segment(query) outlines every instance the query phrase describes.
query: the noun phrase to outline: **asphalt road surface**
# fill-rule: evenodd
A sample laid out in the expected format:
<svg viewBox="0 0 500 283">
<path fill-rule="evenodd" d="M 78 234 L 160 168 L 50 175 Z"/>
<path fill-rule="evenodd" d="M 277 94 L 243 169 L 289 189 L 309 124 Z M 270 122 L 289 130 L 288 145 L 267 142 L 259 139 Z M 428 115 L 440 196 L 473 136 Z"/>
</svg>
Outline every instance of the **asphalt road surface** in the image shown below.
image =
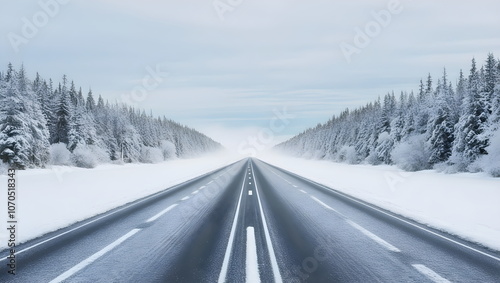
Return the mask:
<svg viewBox="0 0 500 283">
<path fill-rule="evenodd" d="M 419 224 L 255 159 L 246 159 L 156 194 L 18 246 L 17 251 L 17 272 L 15 276 L 7 274 L 7 251 L 0 252 L 1 282 L 256 282 L 500 282 L 500 254 Z"/>
</svg>

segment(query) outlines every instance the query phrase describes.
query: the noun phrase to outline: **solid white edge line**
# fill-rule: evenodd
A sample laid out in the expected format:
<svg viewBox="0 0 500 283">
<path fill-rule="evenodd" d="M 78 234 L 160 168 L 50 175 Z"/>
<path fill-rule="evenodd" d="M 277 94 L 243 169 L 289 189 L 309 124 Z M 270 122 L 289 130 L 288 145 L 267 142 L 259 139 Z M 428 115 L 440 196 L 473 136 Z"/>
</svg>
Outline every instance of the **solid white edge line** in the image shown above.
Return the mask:
<svg viewBox="0 0 500 283">
<path fill-rule="evenodd" d="M 234 244 L 234 240 L 239 214 L 241 202 L 244 190 L 244 188 L 246 180 L 246 174 L 245 177 L 244 177 L 238 202 L 234 219 L 233 220 L 232 226 L 228 242 L 226 249 L 224 258 L 218 280 L 218 283 L 224 283 L 226 280 L 226 278 L 229 266 L 229 261 L 231 256 L 232 250 Z"/>
<path fill-rule="evenodd" d="M 254 227 L 249 226 L 246 230 L 246 281 L 244 282 L 251 283 L 256 283 L 261 282 L 258 263 L 257 248 L 256 244 Z"/>
<path fill-rule="evenodd" d="M 365 235 L 367 236 L 377 243 L 384 247 L 390 251 L 395 252 L 401 252 L 400 250 L 386 241 L 354 222 L 350 220 L 346 220 L 348 224 L 349 224 L 353 227 L 361 232 Z"/>
<path fill-rule="evenodd" d="M 110 251 L 135 234 L 142 229 L 134 229 L 129 232 L 115 241 L 99 251 L 95 253 L 89 257 L 52 280 L 48 283 L 56 283 L 61 282 L 66 279 L 70 277 L 90 264 L 105 254 Z"/>
<path fill-rule="evenodd" d="M 173 204 L 157 214 L 150 218 L 146 221 L 147 223 L 155 221 L 157 219 L 172 209 L 178 205 L 179 204 Z"/>
<path fill-rule="evenodd" d="M 424 275 L 429 279 L 436 283 L 450 283 L 450 281 L 442 277 L 431 269 L 425 266 L 426 265 L 416 264 L 411 265 L 419 272 Z"/>
<path fill-rule="evenodd" d="M 253 165 L 251 162 L 251 167 L 252 175 L 254 179 L 255 187 L 256 194 L 262 219 L 266 242 L 269 250 L 270 259 L 274 278 L 274 282 L 278 283 L 282 283 L 283 281 L 280 272 L 276 257 L 270 236 L 265 216 L 261 202 L 258 188 L 255 174 L 253 169 Z"/>
</svg>

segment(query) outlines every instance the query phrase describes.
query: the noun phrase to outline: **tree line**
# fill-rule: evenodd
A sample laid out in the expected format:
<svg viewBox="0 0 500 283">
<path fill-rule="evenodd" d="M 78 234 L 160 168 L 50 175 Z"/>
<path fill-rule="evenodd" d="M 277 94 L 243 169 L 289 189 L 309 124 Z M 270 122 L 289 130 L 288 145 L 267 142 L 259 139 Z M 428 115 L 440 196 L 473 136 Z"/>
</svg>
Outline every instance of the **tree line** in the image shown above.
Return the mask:
<svg viewBox="0 0 500 283">
<path fill-rule="evenodd" d="M 418 92 L 401 92 L 398 98 L 391 92 L 378 99 L 352 111 L 347 109 L 323 124 L 319 124 L 276 146 L 280 150 L 302 157 L 334 160 L 348 163 L 395 164 L 406 170 L 412 171 L 435 168 L 448 172 L 471 172 L 486 171 L 495 176 L 500 176 L 500 62 L 490 52 L 483 66 L 478 67 L 474 58 L 468 75 L 464 75 L 462 70 L 456 83 L 452 83 L 447 77 L 446 68 L 436 83 L 430 74 L 425 81 L 421 80 Z"/>
<path fill-rule="evenodd" d="M 0 161 L 12 168 L 20 169 L 42 167 L 48 164 L 74 165 L 84 167 L 93 167 L 99 163 L 114 162 L 156 162 L 175 157 L 190 157 L 222 148 L 220 144 L 193 129 L 182 125 L 164 117 L 154 117 L 144 111 L 123 104 L 106 102 L 99 94 L 97 100 L 91 90 L 84 96 L 81 88 L 77 88 L 73 82 L 69 82 L 64 75 L 61 82 L 55 85 L 51 79 L 45 81 L 38 73 L 33 81 L 28 79 L 23 66 L 17 71 L 10 63 L 5 72 L 0 72 Z"/>
</svg>

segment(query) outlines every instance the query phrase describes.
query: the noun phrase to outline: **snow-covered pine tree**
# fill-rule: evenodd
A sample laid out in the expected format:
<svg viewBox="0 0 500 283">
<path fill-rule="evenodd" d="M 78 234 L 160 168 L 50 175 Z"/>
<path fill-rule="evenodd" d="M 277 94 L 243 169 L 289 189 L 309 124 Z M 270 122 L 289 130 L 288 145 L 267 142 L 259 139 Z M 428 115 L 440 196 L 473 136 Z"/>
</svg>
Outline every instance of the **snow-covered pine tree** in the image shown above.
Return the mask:
<svg viewBox="0 0 500 283">
<path fill-rule="evenodd" d="M 491 114 L 489 115 L 484 135 L 489 139 L 500 130 L 500 60 L 497 60 L 495 71 L 495 81 L 492 95 L 491 96 L 491 105 L 490 103 Z"/>
<path fill-rule="evenodd" d="M 482 85 L 481 95 L 485 101 L 486 107 L 488 116 L 492 111 L 492 105 L 497 77 L 497 63 L 492 53 L 489 53 L 484 68 L 484 82 Z"/>
<path fill-rule="evenodd" d="M 403 124 L 403 128 L 401 132 L 401 138 L 402 140 L 406 139 L 412 135 L 415 131 L 415 126 L 416 122 L 415 120 L 417 115 L 418 107 L 416 99 L 412 91 L 408 97 L 406 107 L 403 112 L 404 118 Z"/>
<path fill-rule="evenodd" d="M 420 87 L 417 102 L 418 108 L 417 115 L 415 119 L 415 130 L 417 134 L 424 134 L 427 130 L 427 126 L 429 117 L 429 113 L 430 101 L 432 93 L 432 78 L 429 73 L 425 87 L 421 79 L 420 83 Z"/>
<path fill-rule="evenodd" d="M 78 146 L 83 147 L 89 145 L 97 145 L 102 146 L 103 144 L 101 140 L 97 134 L 95 122 L 92 113 L 88 112 L 83 104 L 74 107 L 74 113 L 71 117 L 71 125 L 70 130 L 68 136 L 68 149 L 71 151 L 75 150 Z"/>
<path fill-rule="evenodd" d="M 26 147 L 28 146 L 28 142 L 23 135 L 26 128 L 23 121 L 25 109 L 23 108 L 21 96 L 17 88 L 17 83 L 15 80 L 15 72 L 11 64 L 9 63 L 5 78 L 0 83 L 0 160 L 5 163 L 14 168 L 25 169 L 29 164 Z"/>
<path fill-rule="evenodd" d="M 106 107 L 104 101 L 100 95 L 94 113 L 94 117 L 97 135 L 104 144 L 103 148 L 107 153 L 111 160 L 116 160 L 120 159 L 118 144 L 115 136 L 114 135 L 114 121 L 112 113 L 113 113 L 112 109 Z"/>
<path fill-rule="evenodd" d="M 79 101 L 78 94 L 73 80 L 71 83 L 70 87 L 68 91 L 68 94 L 70 102 L 70 106 L 73 107 L 77 106 Z M 67 80 L 66 75 L 64 75 L 64 77 L 63 81 L 65 81 Z"/>
<path fill-rule="evenodd" d="M 475 59 L 473 59 L 467 85 L 467 92 L 463 102 L 461 115 L 457 125 L 455 127 L 455 138 L 452 155 L 451 162 L 457 165 L 457 170 L 466 170 L 467 166 L 477 159 L 479 155 L 485 153 L 484 149 L 486 145 L 480 138 L 481 133 L 483 132 L 481 124 L 486 120 L 486 115 L 484 105 L 480 95 L 480 85 L 479 74 L 476 67 Z"/>
<path fill-rule="evenodd" d="M 129 109 L 125 106 L 120 106 L 116 105 L 115 108 L 113 120 L 113 131 L 118 145 L 119 155 L 119 159 L 120 159 L 126 162 L 135 162 L 139 161 L 140 156 L 141 142 L 141 138 L 136 128 L 132 125 L 130 120 Z"/>
<path fill-rule="evenodd" d="M 435 164 L 447 161 L 451 154 L 454 137 L 454 125 L 452 119 L 453 119 L 450 107 L 450 103 L 452 100 L 452 95 L 447 82 L 446 74 L 446 70 L 444 70 L 442 80 L 438 80 L 438 83 L 434 97 L 433 107 L 429 118 L 427 134 L 427 145 L 430 153 L 429 164 Z"/>
<path fill-rule="evenodd" d="M 32 85 L 26 78 L 24 66 L 17 73 L 13 70 L 12 65 L 9 64 L 8 74 L 4 80 L 0 81 L 0 159 L 14 168 L 23 169 L 30 167 L 39 167 L 44 165 L 48 160 L 48 132 L 46 126 L 46 122 L 35 94 L 32 89 Z"/>
<path fill-rule="evenodd" d="M 386 164 L 390 164 L 391 162 L 390 154 L 394 146 L 395 141 L 393 136 L 390 135 L 391 131 L 391 120 L 395 117 L 396 105 L 396 100 L 393 92 L 392 94 L 387 94 L 384 98 L 384 103 L 381 112 L 380 121 L 378 124 L 378 131 L 379 135 L 377 139 L 377 146 L 375 149 L 378 159 L 382 162 Z"/>
<path fill-rule="evenodd" d="M 92 93 L 92 90 L 90 89 L 87 96 L 86 103 L 86 107 L 87 111 L 91 112 L 92 113 L 94 112 L 96 107 L 96 103 Z"/>
<path fill-rule="evenodd" d="M 53 118 L 53 114 L 52 107 L 53 109 L 52 100 L 53 100 L 52 95 L 52 90 L 47 82 L 40 77 L 37 72 L 36 78 L 33 84 L 33 90 L 35 93 L 46 123 L 48 129 L 50 129 L 50 122 Z M 50 137 L 49 140 L 50 142 Z"/>
<path fill-rule="evenodd" d="M 360 112 L 359 123 L 359 128 L 358 135 L 354 143 L 356 151 L 360 160 L 364 160 L 370 153 L 369 148 L 370 128 L 371 124 L 367 117 L 371 112 L 373 107 L 372 103 L 368 103 Z"/>
<path fill-rule="evenodd" d="M 483 102 L 486 118 L 485 117 L 486 122 L 482 122 L 482 132 L 479 136 L 479 139 L 485 144 L 485 148 L 489 145 L 490 141 L 495 129 L 493 129 L 498 122 L 495 116 L 497 116 L 496 109 L 496 105 L 495 89 L 497 82 L 498 75 L 497 74 L 497 63 L 492 53 L 489 53 L 485 64 L 484 69 L 483 81 L 481 85 L 481 91 L 480 96 Z"/>
<path fill-rule="evenodd" d="M 391 122 L 390 129 L 391 127 L 390 135 L 392 139 L 396 143 L 400 141 L 401 142 L 404 125 L 405 111 L 407 111 L 408 98 L 407 94 L 402 92 L 400 96 L 400 99 L 398 103 L 394 112 L 394 116 Z"/>
<path fill-rule="evenodd" d="M 51 138 L 51 143 L 60 143 L 69 144 L 69 137 L 71 118 L 71 108 L 69 94 L 63 88 L 59 87 L 60 92 L 59 94 L 59 98 L 55 106 L 55 111 L 53 119 L 53 135 Z"/>
</svg>

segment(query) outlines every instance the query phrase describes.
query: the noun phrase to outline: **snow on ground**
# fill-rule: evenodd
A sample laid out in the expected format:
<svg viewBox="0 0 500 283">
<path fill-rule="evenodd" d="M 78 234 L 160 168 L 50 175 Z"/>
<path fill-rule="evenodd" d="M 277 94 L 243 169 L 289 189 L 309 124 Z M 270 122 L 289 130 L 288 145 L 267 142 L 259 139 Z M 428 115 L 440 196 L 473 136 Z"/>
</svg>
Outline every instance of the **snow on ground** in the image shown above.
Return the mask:
<svg viewBox="0 0 500 283">
<path fill-rule="evenodd" d="M 393 166 L 351 165 L 318 160 L 309 160 L 274 154 L 266 154 L 258 158 L 264 161 L 350 195 L 432 227 L 457 235 L 461 238 L 476 242 L 493 249 L 500 250 L 500 178 L 490 177 L 484 173 L 474 173 L 445 174 L 430 170 L 415 172 L 405 172 Z"/>
<path fill-rule="evenodd" d="M 241 159 L 241 157 L 225 153 L 207 155 L 200 158 L 170 160 L 162 163 L 152 164 L 101 165 L 93 169 L 87 169 L 63 166 L 55 166 L 49 169 L 37 169 L 22 171 L 17 171 L 17 201 L 16 216 L 18 223 L 17 242 L 20 243 L 96 215 L 183 182 Z M 0 207 L 2 227 L 7 226 L 7 195 L 6 191 L 7 175 L 0 175 L 0 182 L 1 186 Z M 7 247 L 7 233 L 0 233 L 0 249 Z"/>
</svg>

